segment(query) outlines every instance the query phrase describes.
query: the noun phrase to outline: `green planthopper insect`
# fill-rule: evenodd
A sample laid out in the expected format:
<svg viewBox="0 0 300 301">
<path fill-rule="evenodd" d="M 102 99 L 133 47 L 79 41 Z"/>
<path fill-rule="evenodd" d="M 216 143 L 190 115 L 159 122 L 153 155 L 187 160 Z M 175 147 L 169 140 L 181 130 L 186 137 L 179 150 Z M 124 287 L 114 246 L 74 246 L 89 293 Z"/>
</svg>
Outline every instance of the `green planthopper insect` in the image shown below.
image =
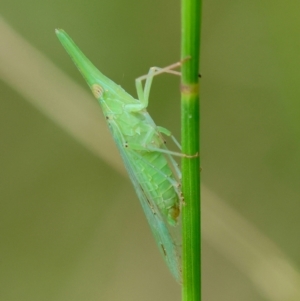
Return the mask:
<svg viewBox="0 0 300 301">
<path fill-rule="evenodd" d="M 152 67 L 147 76 L 141 77 L 136 80 L 138 99 L 133 98 L 118 85 L 105 76 L 90 62 L 67 34 L 62 29 L 57 29 L 56 34 L 62 44 L 83 76 L 101 106 L 109 127 L 120 153 L 135 189 L 160 251 L 173 275 L 180 284 L 181 280 L 181 247 L 173 233 L 173 228 L 179 225 L 177 221 L 180 213 L 180 207 L 183 199 L 180 187 L 181 173 L 172 155 L 185 156 L 180 153 L 173 152 L 167 149 L 162 134 L 171 136 L 176 144 L 180 147 L 178 143 L 169 130 L 156 125 L 146 110 L 153 76 L 161 72 L 177 73 L 170 68 L 162 69 Z M 142 83 L 142 79 L 146 79 L 144 89 Z M 177 63 L 170 67 L 175 67 L 181 64 Z"/>
</svg>

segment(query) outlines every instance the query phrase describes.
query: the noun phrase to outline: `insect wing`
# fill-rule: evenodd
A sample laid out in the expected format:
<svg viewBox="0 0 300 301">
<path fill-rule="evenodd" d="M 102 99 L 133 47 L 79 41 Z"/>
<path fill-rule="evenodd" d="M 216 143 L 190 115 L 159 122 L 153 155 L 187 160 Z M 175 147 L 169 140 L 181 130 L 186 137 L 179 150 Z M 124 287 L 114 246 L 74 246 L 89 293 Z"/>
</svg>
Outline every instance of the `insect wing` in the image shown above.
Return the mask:
<svg viewBox="0 0 300 301">
<path fill-rule="evenodd" d="M 166 263 L 172 274 L 179 283 L 181 283 L 181 258 L 180 253 L 178 250 L 179 247 L 173 234 L 167 223 L 162 216 L 159 211 L 156 205 L 151 199 L 148 194 L 141 185 L 136 172 L 135 172 L 131 163 L 130 164 L 129 150 L 125 150 L 121 144 L 117 143 L 120 153 L 135 189 L 146 217 L 159 249 Z M 118 140 L 114 134 L 116 141 Z"/>
</svg>

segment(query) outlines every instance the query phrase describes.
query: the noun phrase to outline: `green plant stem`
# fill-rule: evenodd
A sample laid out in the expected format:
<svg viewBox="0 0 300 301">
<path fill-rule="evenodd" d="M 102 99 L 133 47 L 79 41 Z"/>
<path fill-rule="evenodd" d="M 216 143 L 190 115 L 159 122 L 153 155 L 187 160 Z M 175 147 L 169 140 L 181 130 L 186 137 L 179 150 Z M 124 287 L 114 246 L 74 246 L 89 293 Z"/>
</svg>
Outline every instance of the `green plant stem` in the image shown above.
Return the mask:
<svg viewBox="0 0 300 301">
<path fill-rule="evenodd" d="M 182 23 L 181 27 L 182 35 L 181 58 L 184 59 L 190 56 L 190 59 L 184 62 L 182 68 L 181 97 L 181 121 L 182 127 L 181 131 L 182 141 L 182 152 L 189 155 L 199 154 L 199 156 L 192 158 L 183 158 L 182 163 L 182 188 L 185 201 L 182 212 L 183 240 L 183 274 L 182 297 L 182 301 L 197 301 L 201 300 L 201 258 L 200 203 L 200 121 L 199 90 L 199 68 L 200 36 L 201 0 L 182 0 Z"/>
</svg>

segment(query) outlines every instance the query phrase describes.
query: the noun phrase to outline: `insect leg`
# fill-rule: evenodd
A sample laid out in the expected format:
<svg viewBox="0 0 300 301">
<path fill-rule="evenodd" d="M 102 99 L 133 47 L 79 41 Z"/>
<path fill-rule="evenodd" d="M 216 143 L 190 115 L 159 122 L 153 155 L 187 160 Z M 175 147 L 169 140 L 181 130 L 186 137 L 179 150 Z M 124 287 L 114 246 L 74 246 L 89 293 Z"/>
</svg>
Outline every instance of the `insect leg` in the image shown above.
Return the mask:
<svg viewBox="0 0 300 301">
<path fill-rule="evenodd" d="M 167 73 L 174 74 L 180 76 L 181 76 L 181 73 L 177 71 L 171 70 L 180 67 L 184 61 L 185 61 L 190 58 L 187 58 L 183 60 L 163 68 L 157 67 L 151 67 L 149 70 L 148 74 L 146 75 L 141 76 L 136 79 L 136 86 L 138 97 L 141 102 L 144 105 L 145 109 L 148 105 L 150 90 L 153 78 L 155 76 L 162 73 Z M 143 89 L 142 80 L 146 80 L 144 88 Z"/>
<path fill-rule="evenodd" d="M 195 158 L 199 156 L 199 154 L 197 153 L 193 155 L 189 155 L 177 152 L 171 151 L 167 149 L 158 148 L 149 146 L 149 147 L 145 148 L 150 151 L 154 151 L 167 154 L 174 156 L 182 157 L 187 158 Z"/>
<path fill-rule="evenodd" d="M 157 67 L 155 66 L 150 68 L 149 73 L 145 75 L 143 75 L 137 78 L 137 80 L 143 81 L 141 80 L 147 80 L 149 76 L 150 70 L 153 69 L 155 70 L 154 74 L 151 75 L 154 76 L 158 75 L 162 73 L 168 73 L 176 75 L 181 76 L 181 72 L 176 71 L 172 70 L 175 69 L 179 67 L 186 61 L 191 58 L 189 57 L 186 58 L 180 61 L 162 68 L 161 67 Z"/>
<path fill-rule="evenodd" d="M 176 137 L 172 135 L 171 131 L 170 131 L 167 129 L 163 127 L 159 126 L 157 126 L 157 130 L 161 133 L 171 138 L 175 144 L 180 150 L 182 149 L 180 144 L 176 138 L 174 138 Z"/>
<path fill-rule="evenodd" d="M 194 158 L 198 157 L 198 153 L 197 153 L 194 155 L 189 155 L 173 151 L 168 150 L 170 149 L 165 148 L 153 147 L 153 146 L 137 144 L 133 143 L 125 143 L 125 147 L 128 147 L 134 150 L 146 151 L 153 152 L 157 152 L 166 154 L 174 156 L 182 157 L 187 158 Z"/>
</svg>

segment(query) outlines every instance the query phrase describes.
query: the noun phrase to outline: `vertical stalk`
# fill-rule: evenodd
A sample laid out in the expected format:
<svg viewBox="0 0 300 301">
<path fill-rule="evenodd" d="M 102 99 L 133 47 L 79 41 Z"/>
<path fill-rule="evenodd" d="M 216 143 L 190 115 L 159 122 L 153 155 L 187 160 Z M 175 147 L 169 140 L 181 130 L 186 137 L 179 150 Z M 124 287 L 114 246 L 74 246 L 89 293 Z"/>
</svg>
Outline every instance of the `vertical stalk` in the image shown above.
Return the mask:
<svg viewBox="0 0 300 301">
<path fill-rule="evenodd" d="M 181 121 L 182 127 L 181 132 L 183 153 L 190 155 L 199 154 L 199 156 L 192 158 L 182 158 L 182 188 L 185 201 L 182 211 L 183 241 L 183 268 L 183 274 L 182 297 L 182 301 L 197 301 L 201 300 L 201 256 L 200 207 L 200 117 L 199 94 L 199 56 L 200 50 L 201 0 L 182 0 L 182 9 L 181 16 L 182 20 L 181 29 L 182 34 L 181 43 L 181 60 L 190 57 L 190 59 L 184 62 L 182 68 L 181 97 Z"/>
</svg>

